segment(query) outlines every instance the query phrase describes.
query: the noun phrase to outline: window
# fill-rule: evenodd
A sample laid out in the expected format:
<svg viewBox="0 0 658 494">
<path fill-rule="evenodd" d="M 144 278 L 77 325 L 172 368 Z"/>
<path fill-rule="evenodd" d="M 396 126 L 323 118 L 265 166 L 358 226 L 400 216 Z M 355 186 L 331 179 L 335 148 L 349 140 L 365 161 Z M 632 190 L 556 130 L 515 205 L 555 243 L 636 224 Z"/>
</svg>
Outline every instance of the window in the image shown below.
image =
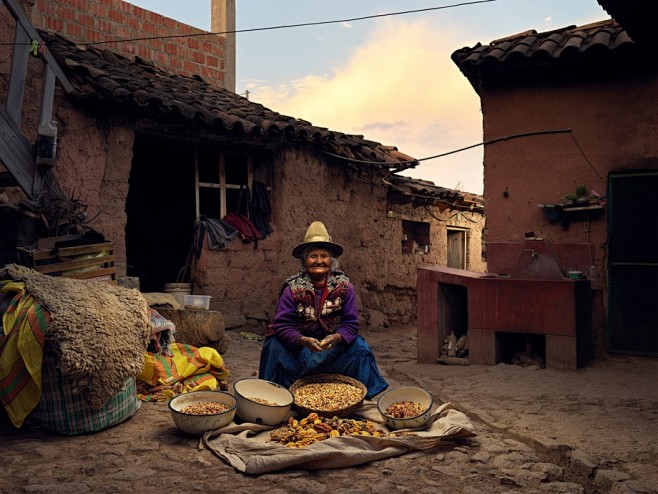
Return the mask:
<svg viewBox="0 0 658 494">
<path fill-rule="evenodd" d="M 402 252 L 405 254 L 412 254 L 417 253 L 426 254 L 429 252 L 430 240 L 430 223 L 402 220 Z"/>
<path fill-rule="evenodd" d="M 265 184 L 270 202 L 271 198 L 272 170 L 270 157 L 263 154 L 256 154 L 245 152 L 232 152 L 210 148 L 197 147 L 195 154 L 196 172 L 195 177 L 196 189 L 197 217 L 204 216 L 211 218 L 223 218 L 226 214 L 235 213 L 249 216 L 249 204 L 255 181 Z"/>
<path fill-rule="evenodd" d="M 466 269 L 467 236 L 467 230 L 462 228 L 448 227 L 447 230 L 447 267 Z"/>
</svg>

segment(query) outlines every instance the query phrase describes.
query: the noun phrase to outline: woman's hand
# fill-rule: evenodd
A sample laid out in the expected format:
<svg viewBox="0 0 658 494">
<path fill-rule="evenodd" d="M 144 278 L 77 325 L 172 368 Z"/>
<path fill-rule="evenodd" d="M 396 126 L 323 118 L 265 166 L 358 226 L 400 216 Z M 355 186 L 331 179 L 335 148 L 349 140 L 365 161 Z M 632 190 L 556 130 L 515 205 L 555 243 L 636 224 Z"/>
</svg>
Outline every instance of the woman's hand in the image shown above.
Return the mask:
<svg viewBox="0 0 658 494">
<path fill-rule="evenodd" d="M 321 341 L 320 340 L 320 345 L 323 350 L 329 350 L 335 347 L 339 343 L 343 341 L 343 337 L 339 334 L 335 333 L 336 334 L 331 334 L 327 336 Z"/>
<path fill-rule="evenodd" d="M 325 349 L 321 346 L 321 342 L 315 338 L 310 337 L 302 336 L 299 343 L 302 347 L 308 348 L 312 352 L 319 352 Z"/>
</svg>

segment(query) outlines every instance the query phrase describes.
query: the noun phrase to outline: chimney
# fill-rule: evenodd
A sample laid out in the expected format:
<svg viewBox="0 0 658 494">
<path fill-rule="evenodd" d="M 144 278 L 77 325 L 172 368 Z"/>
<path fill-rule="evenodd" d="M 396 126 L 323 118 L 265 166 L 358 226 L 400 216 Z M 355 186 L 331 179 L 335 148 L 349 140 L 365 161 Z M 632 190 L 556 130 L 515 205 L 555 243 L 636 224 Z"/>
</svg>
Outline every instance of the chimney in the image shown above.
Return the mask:
<svg viewBox="0 0 658 494">
<path fill-rule="evenodd" d="M 236 44 L 234 32 L 236 28 L 235 0 L 212 0 L 211 5 L 211 32 L 231 33 L 221 35 L 225 40 L 226 53 L 225 56 L 225 72 L 224 87 L 228 90 L 235 92 L 236 88 Z"/>
</svg>

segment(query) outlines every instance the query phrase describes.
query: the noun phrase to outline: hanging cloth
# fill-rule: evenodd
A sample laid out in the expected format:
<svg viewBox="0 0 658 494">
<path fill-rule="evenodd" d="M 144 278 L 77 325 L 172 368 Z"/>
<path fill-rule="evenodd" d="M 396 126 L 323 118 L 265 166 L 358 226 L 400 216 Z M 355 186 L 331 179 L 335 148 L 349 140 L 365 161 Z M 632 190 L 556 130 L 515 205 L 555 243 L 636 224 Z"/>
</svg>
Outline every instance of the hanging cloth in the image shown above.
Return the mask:
<svg viewBox="0 0 658 494">
<path fill-rule="evenodd" d="M 250 207 L 251 217 L 252 221 L 260 233 L 263 239 L 273 232 L 270 222 L 272 211 L 266 184 L 258 181 L 253 181 L 252 185 L 253 191 Z"/>
</svg>

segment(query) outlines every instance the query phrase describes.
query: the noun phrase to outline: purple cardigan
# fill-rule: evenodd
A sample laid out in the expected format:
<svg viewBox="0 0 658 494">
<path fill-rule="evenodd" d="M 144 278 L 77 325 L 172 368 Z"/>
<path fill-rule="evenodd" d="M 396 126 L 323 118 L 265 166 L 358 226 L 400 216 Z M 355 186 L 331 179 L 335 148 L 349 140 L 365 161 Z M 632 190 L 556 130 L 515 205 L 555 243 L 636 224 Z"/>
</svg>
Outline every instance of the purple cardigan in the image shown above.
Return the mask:
<svg viewBox="0 0 658 494">
<path fill-rule="evenodd" d="M 286 286 L 279 299 L 272 327 L 273 334 L 288 348 L 294 349 L 299 347 L 299 342 L 302 336 L 316 337 L 321 340 L 326 334 L 319 324 L 315 322 L 303 335 L 298 331 L 295 301 L 289 286 Z M 350 282 L 343 304 L 340 325 L 336 332 L 342 336 L 346 344 L 351 344 L 357 337 L 359 329 L 358 313 L 354 287 Z M 319 302 L 321 291 L 315 291 L 315 304 Z"/>
</svg>

